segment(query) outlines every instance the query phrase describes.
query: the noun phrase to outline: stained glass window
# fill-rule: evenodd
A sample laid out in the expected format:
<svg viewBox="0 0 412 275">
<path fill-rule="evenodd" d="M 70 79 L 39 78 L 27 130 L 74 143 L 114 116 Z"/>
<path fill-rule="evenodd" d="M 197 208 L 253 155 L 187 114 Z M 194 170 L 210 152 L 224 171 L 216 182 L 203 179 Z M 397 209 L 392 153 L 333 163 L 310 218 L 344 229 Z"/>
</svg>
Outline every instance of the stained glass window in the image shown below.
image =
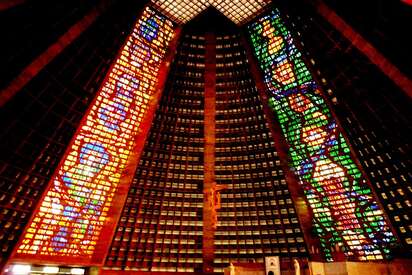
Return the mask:
<svg viewBox="0 0 412 275">
<path fill-rule="evenodd" d="M 342 247 L 348 258 L 362 260 L 370 260 L 387 258 L 390 253 L 390 246 L 395 239 L 372 192 L 354 159 L 352 154 L 339 126 L 322 96 L 322 92 L 303 61 L 301 52 L 296 48 L 292 35 L 286 28 L 277 9 L 259 19 L 247 27 L 253 47 L 255 55 L 263 72 L 265 84 L 270 95 L 270 104 L 275 112 L 280 123 L 282 131 L 289 146 L 290 163 L 297 175 L 313 213 L 313 222 L 324 253 L 327 260 L 333 260 L 332 250 L 336 246 Z"/>
<path fill-rule="evenodd" d="M 151 8 L 146 8 L 124 46 L 79 128 L 40 205 L 28 226 L 15 254 L 16 258 L 33 255 L 37 257 L 66 257 L 82 259 L 91 259 L 94 255 L 99 240 L 107 237 L 102 234 L 103 226 L 108 220 L 120 179 L 134 146 L 136 137 L 148 110 L 148 105 L 155 90 L 159 68 L 169 42 L 173 35 L 173 26 L 171 21 L 153 11 Z"/>
</svg>

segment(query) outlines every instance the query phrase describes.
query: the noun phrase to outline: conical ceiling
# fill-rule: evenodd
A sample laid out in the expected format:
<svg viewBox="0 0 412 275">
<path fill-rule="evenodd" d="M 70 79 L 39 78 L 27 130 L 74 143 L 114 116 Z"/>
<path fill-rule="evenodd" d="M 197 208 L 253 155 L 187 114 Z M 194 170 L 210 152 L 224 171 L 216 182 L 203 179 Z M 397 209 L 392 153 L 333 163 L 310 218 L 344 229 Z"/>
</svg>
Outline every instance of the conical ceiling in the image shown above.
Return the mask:
<svg viewBox="0 0 412 275">
<path fill-rule="evenodd" d="M 169 16 L 173 20 L 177 23 L 183 24 L 189 21 L 201 12 L 210 6 L 214 7 L 236 24 L 240 25 L 262 12 L 271 1 L 272 0 L 151 0 L 152 4 L 158 9 Z"/>
</svg>

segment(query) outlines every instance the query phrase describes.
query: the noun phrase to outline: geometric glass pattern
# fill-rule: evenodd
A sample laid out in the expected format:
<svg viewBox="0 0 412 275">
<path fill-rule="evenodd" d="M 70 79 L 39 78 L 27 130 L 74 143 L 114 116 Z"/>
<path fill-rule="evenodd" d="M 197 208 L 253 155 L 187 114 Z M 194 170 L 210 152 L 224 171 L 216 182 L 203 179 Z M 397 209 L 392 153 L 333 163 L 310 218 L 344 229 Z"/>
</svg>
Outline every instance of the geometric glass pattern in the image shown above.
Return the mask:
<svg viewBox="0 0 412 275">
<path fill-rule="evenodd" d="M 204 10 L 210 6 L 214 6 L 218 10 L 236 24 L 241 25 L 263 11 L 265 6 L 271 2 L 270 0 L 199 0 L 195 1 L 177 0 L 151 0 L 152 4 L 161 11 L 166 14 L 178 24 L 183 24 L 187 22 Z"/>
<path fill-rule="evenodd" d="M 241 25 L 246 22 L 253 18 L 262 12 L 266 6 L 272 2 L 269 0 L 257 0 L 253 1 L 247 0 L 237 0 L 239 1 L 233 0 L 216 0 L 214 1 L 210 1 L 213 6 L 223 14 L 237 25 Z"/>
<path fill-rule="evenodd" d="M 165 14 L 174 21 L 179 24 L 183 24 L 186 23 L 208 7 L 209 5 L 208 1 L 199 1 L 167 0 L 151 0 L 153 6 L 157 8 L 160 11 Z"/>
<path fill-rule="evenodd" d="M 342 130 L 336 121 L 323 97 L 318 85 L 314 80 L 304 62 L 300 51 L 296 48 L 293 38 L 280 17 L 279 12 L 274 10 L 248 26 L 248 30 L 255 54 L 263 74 L 265 84 L 270 96 L 269 102 L 276 114 L 281 126 L 282 131 L 288 144 L 291 164 L 313 212 L 313 223 L 326 259 L 333 261 L 332 250 L 337 246 L 341 247 L 348 258 L 358 260 L 371 260 L 388 258 L 390 254 L 390 246 L 395 242 L 395 238 L 366 180 L 355 161 L 348 144 L 343 135 Z"/>
<path fill-rule="evenodd" d="M 107 76 L 72 140 L 71 144 L 55 174 L 39 207 L 34 214 L 16 251 L 15 257 L 34 256 L 44 258 L 65 257 L 85 260 L 93 258 L 98 241 L 109 237 L 102 234 L 103 225 L 110 219 L 109 215 L 114 203 L 113 199 L 119 186 L 120 179 L 133 149 L 137 135 L 141 131 L 140 126 L 146 115 L 148 106 L 155 89 L 160 65 L 174 32 L 172 22 L 147 7 L 138 21 Z"/>
</svg>

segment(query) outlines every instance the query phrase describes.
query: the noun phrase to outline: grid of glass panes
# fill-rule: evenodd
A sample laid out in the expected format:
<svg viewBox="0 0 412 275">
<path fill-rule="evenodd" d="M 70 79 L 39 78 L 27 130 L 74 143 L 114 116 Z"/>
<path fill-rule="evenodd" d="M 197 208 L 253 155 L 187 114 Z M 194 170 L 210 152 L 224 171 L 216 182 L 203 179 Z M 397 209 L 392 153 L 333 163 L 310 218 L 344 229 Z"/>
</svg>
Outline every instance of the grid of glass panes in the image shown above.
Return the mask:
<svg viewBox="0 0 412 275">
<path fill-rule="evenodd" d="M 172 22 L 148 8 L 146 8 L 103 84 L 101 89 L 79 128 L 48 190 L 24 235 L 16 252 L 16 257 L 35 255 L 39 257 L 78 257 L 82 262 L 93 256 L 109 211 L 122 173 L 132 149 L 141 122 L 145 116 L 148 102 L 157 82 L 158 69 L 169 42 L 173 35 Z"/>
<path fill-rule="evenodd" d="M 127 6 L 126 13 L 124 4 L 116 4 L 96 21 L 82 36 L 77 39 L 49 64 L 13 98 L 1 108 L 0 121 L 0 126 L 3 130 L 0 136 L 0 149 L 2 156 L 0 163 L 0 218 L 0 269 L 8 258 L 19 238 L 22 234 L 31 214 L 52 176 L 87 108 L 93 99 L 98 88 L 110 66 L 110 61 L 115 59 L 116 53 L 125 41 L 127 34 L 122 32 L 133 24 L 136 19 L 136 13 L 143 8 L 141 4 L 135 3 Z M 60 22 L 65 26 L 70 24 L 65 17 L 58 13 Z M 60 7 L 66 8 L 66 13 L 74 12 L 61 4 Z M 33 31 L 38 26 L 34 22 Z M 113 25 L 113 18 L 117 18 Z"/>
<path fill-rule="evenodd" d="M 176 22 L 180 24 L 186 23 L 208 7 L 213 6 L 235 23 L 240 25 L 262 12 L 271 1 L 269 0 L 250 0 L 246 1 L 220 0 L 200 0 L 196 1 L 176 0 L 151 0 L 152 4 L 161 11 L 168 15 Z"/>
<path fill-rule="evenodd" d="M 240 1 L 228 0 L 210 0 L 211 4 L 236 24 L 240 25 L 255 17 L 260 13 L 263 12 L 266 6 L 271 3 L 271 0 Z"/>
<path fill-rule="evenodd" d="M 221 207 L 218 211 L 218 224 L 215 236 L 215 272 L 220 272 L 232 262 L 261 262 L 265 256 L 276 255 L 289 258 L 306 256 L 306 248 L 293 203 L 280 164 L 280 160 L 274 146 L 274 140 L 269 129 L 255 85 L 251 78 L 245 52 L 239 35 L 217 36 L 216 63 L 217 70 L 216 91 L 216 181 L 220 186 L 228 187 L 221 192 Z"/>
<path fill-rule="evenodd" d="M 390 253 L 389 246 L 394 241 L 394 237 L 365 179 L 354 161 L 347 143 L 340 128 L 331 113 L 318 87 L 302 59 L 301 53 L 296 48 L 292 37 L 282 21 L 278 11 L 273 11 L 267 15 L 263 16 L 248 27 L 255 53 L 264 74 L 264 80 L 271 96 L 270 103 L 276 113 L 289 146 L 289 153 L 292 159 L 291 164 L 295 169 L 314 214 L 314 223 L 327 261 L 333 259 L 332 252 L 333 246 L 338 245 L 342 247 L 348 257 L 363 260 L 382 259 Z"/>
<path fill-rule="evenodd" d="M 210 5 L 207 1 L 200 1 L 168 0 L 151 0 L 152 4 L 158 9 L 168 15 L 169 15 L 172 20 L 179 24 L 183 24 L 188 22 L 189 20 L 193 18 Z"/>
<path fill-rule="evenodd" d="M 104 268 L 114 270 L 119 269 L 141 271 L 149 271 L 190 272 L 202 270 L 202 242 L 203 226 L 202 219 L 203 197 L 203 178 L 204 120 L 203 116 L 204 102 L 204 85 L 205 39 L 201 36 L 184 35 L 181 40 L 176 57 L 168 77 L 168 81 L 144 148 L 140 163 L 135 176 Z"/>
<path fill-rule="evenodd" d="M 300 41 L 305 44 L 305 50 L 309 51 L 312 57 L 310 62 L 319 69 L 318 75 L 326 89 L 325 95 L 334 103 L 334 109 L 342 124 L 352 145 L 355 149 L 365 171 L 369 176 L 372 185 L 394 227 L 398 232 L 398 236 L 408 250 L 412 252 L 412 191 L 411 156 L 409 152 L 412 128 L 408 121 L 412 121 L 412 111 L 404 93 L 373 64 L 368 61 L 352 44 L 320 15 L 314 11 L 304 6 L 297 9 L 288 10 L 287 18 L 294 23 L 291 27 L 300 37 Z M 365 116 L 365 107 L 370 115 Z"/>
</svg>

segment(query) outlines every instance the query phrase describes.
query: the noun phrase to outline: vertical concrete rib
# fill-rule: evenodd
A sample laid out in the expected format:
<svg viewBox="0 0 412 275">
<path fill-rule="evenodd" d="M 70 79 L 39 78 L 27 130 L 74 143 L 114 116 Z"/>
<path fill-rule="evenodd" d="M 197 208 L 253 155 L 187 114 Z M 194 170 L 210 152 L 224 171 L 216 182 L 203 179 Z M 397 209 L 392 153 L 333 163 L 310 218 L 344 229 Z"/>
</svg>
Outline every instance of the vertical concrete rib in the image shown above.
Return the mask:
<svg viewBox="0 0 412 275">
<path fill-rule="evenodd" d="M 412 80 L 410 79 L 404 74 L 379 51 L 361 35 L 357 32 L 322 1 L 319 0 L 312 3 L 319 14 L 347 39 L 374 64 L 390 79 L 411 98 L 412 96 Z"/>
<path fill-rule="evenodd" d="M 112 2 L 110 1 L 103 1 L 81 19 L 72 26 L 42 53 L 38 56 L 28 65 L 21 71 L 19 75 L 10 82 L 10 84 L 0 91 L 0 107 L 4 105 L 16 94 L 56 57 L 62 52 L 94 23 L 98 17 L 110 7 Z M 2 10 L 2 6 L 0 4 L 0 11 Z"/>
<path fill-rule="evenodd" d="M 205 82 L 204 87 L 205 91 L 204 114 L 204 136 L 205 140 L 204 157 L 204 182 L 203 191 L 204 197 L 203 201 L 204 205 L 203 210 L 203 272 L 213 272 L 214 246 L 214 235 L 216 224 L 215 194 L 216 183 L 215 182 L 215 119 L 216 83 L 216 51 L 215 36 L 211 33 L 207 33 L 205 37 L 206 39 L 205 66 Z"/>
</svg>

